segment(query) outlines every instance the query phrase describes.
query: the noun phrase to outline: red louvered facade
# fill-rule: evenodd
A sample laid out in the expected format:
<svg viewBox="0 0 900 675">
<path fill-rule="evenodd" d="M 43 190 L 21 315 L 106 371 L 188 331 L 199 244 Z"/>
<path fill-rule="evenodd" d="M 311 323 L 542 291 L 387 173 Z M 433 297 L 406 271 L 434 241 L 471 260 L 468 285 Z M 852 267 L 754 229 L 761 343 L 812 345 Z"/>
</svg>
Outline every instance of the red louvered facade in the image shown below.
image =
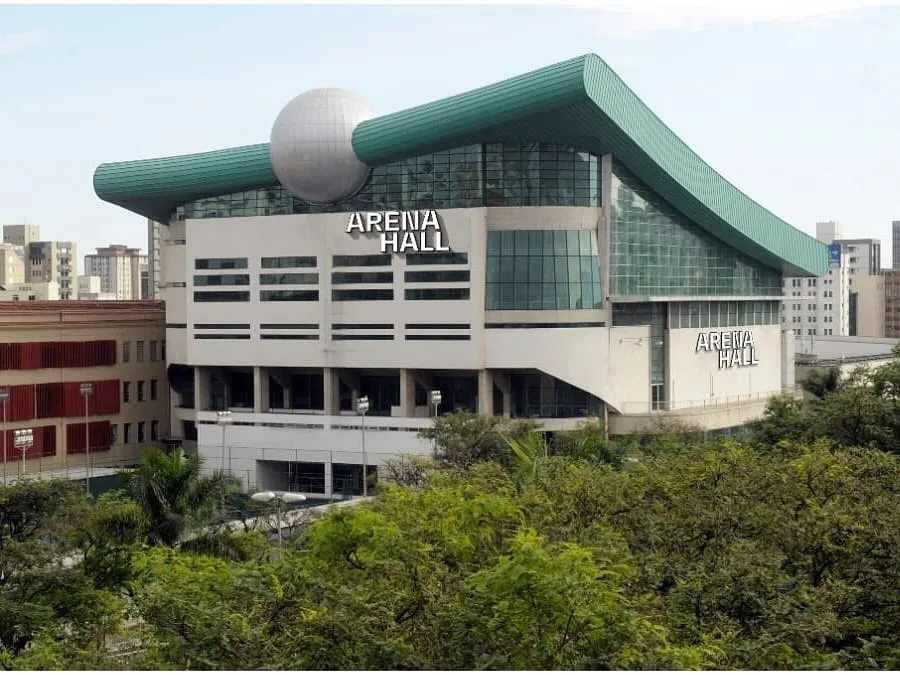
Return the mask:
<svg viewBox="0 0 900 675">
<path fill-rule="evenodd" d="M 9 386 L 10 396 L 7 406 L 8 421 L 70 417 L 83 417 L 85 413 L 84 398 L 79 391 L 83 381 L 20 385 Z M 119 414 L 120 410 L 120 380 L 108 380 L 92 381 L 94 389 L 93 394 L 88 400 L 88 416 Z M 0 409 L 0 416 L 4 412 Z"/>
<path fill-rule="evenodd" d="M 82 368 L 112 366 L 117 364 L 117 348 L 115 340 L 76 341 L 59 342 L 24 342 L 0 344 L 0 370 L 32 370 L 50 368 Z"/>
<path fill-rule="evenodd" d="M 109 421 L 98 421 L 89 423 L 89 439 L 85 438 L 85 423 L 66 424 L 66 446 L 68 454 L 78 454 L 86 452 L 86 440 L 89 440 L 91 451 L 102 451 L 111 449 L 112 441 L 111 425 Z"/>
<path fill-rule="evenodd" d="M 32 447 L 26 450 L 26 459 L 51 456 L 55 455 L 57 450 L 56 437 L 56 427 L 52 425 L 48 426 L 33 427 L 33 443 Z M 9 429 L 6 434 L 7 461 L 10 462 L 21 458 L 21 450 L 16 448 L 14 442 L 15 438 L 14 429 Z M 2 453 L 2 447 L 0 447 L 0 453 Z"/>
</svg>

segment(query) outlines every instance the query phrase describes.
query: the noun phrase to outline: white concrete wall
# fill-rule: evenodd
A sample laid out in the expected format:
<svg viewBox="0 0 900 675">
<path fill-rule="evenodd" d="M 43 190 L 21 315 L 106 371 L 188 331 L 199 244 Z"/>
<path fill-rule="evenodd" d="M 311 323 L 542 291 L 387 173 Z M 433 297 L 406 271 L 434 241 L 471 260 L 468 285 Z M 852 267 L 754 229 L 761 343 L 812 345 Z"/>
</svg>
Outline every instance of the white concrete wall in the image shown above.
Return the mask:
<svg viewBox="0 0 900 675">
<path fill-rule="evenodd" d="M 702 405 L 706 402 L 757 398 L 761 395 L 771 395 L 782 390 L 782 343 L 781 326 L 767 325 L 730 329 L 699 329 L 695 328 L 670 330 L 668 334 L 669 353 L 668 358 L 671 408 L 675 409 Z M 719 358 L 716 351 L 697 351 L 698 336 L 703 332 L 724 331 L 731 330 L 748 330 L 753 333 L 759 364 L 741 367 L 719 368 Z"/>
<path fill-rule="evenodd" d="M 362 420 L 356 415 L 340 416 L 244 413 L 235 411 L 231 414 L 234 423 L 224 427 L 225 469 L 230 455 L 232 473 L 241 479 L 245 486 L 268 487 L 259 483 L 258 461 L 362 464 Z M 430 418 L 389 418 L 367 417 L 365 423 L 366 462 L 370 466 L 383 465 L 385 461 L 404 453 L 429 456 L 432 452 L 431 444 L 417 435 L 420 430 L 431 425 Z M 198 412 L 198 451 L 207 470 L 218 470 L 222 467 L 223 447 L 223 427 L 215 424 L 215 412 Z"/>
</svg>

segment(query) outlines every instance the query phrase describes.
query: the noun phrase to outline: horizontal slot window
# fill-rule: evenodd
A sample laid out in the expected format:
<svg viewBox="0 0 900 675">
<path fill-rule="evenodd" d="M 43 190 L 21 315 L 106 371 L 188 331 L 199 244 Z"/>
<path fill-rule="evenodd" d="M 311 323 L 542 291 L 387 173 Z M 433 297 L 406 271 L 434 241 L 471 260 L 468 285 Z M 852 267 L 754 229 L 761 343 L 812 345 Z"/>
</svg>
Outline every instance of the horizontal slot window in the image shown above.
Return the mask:
<svg viewBox="0 0 900 675">
<path fill-rule="evenodd" d="M 249 302 L 250 298 L 250 291 L 195 291 L 193 297 L 195 302 Z"/>
<path fill-rule="evenodd" d="M 317 264 L 316 257 L 312 256 L 289 256 L 285 257 L 265 257 L 261 258 L 261 267 L 265 269 L 304 268 L 315 268 Z"/>
<path fill-rule="evenodd" d="M 185 323 L 166 323 L 165 326 L 168 329 L 185 329 L 187 328 L 187 324 Z"/>
<path fill-rule="evenodd" d="M 391 266 L 391 258 L 390 254 L 370 254 L 368 255 L 337 255 L 333 256 L 332 267 L 360 267 Z"/>
<path fill-rule="evenodd" d="M 319 324 L 303 324 L 281 323 L 260 323 L 260 329 L 264 330 L 269 329 L 275 330 L 286 329 L 298 329 L 315 330 L 319 328 Z"/>
<path fill-rule="evenodd" d="M 315 302 L 319 300 L 319 290 L 262 290 L 260 293 L 260 300 L 264 302 L 282 301 L 287 302 Z"/>
<path fill-rule="evenodd" d="M 368 284 L 389 283 L 393 282 L 393 272 L 334 272 L 332 275 L 332 284 Z"/>
<path fill-rule="evenodd" d="M 336 289 L 332 290 L 332 301 L 370 301 L 393 300 L 393 289 L 387 288 L 380 288 L 378 289 Z"/>
<path fill-rule="evenodd" d="M 436 252 L 432 253 L 406 253 L 405 258 L 407 265 L 449 265 L 468 264 L 468 254 L 465 252 Z"/>
<path fill-rule="evenodd" d="M 223 274 L 221 275 L 194 275 L 193 280 L 194 286 L 247 286 L 251 283 L 249 275 L 233 274 Z"/>
<path fill-rule="evenodd" d="M 260 284 L 264 285 L 310 284 L 318 284 L 319 276 L 317 273 L 285 273 L 281 274 L 260 274 Z"/>
<path fill-rule="evenodd" d="M 569 323 L 485 323 L 485 329 L 519 329 L 542 328 L 569 328 L 606 327 L 606 322 L 573 322 Z"/>
<path fill-rule="evenodd" d="M 249 340 L 250 335 L 244 334 L 194 334 L 194 339 L 203 340 Z"/>
<path fill-rule="evenodd" d="M 405 289 L 405 300 L 470 300 L 470 289 L 466 288 L 425 288 L 423 289 Z"/>
<path fill-rule="evenodd" d="M 434 283 L 457 282 L 470 282 L 470 272 L 467 270 L 437 270 L 435 271 L 409 271 L 405 272 L 405 281 L 408 283 Z"/>
<path fill-rule="evenodd" d="M 360 329 L 379 329 L 390 330 L 394 328 L 393 324 L 359 324 L 337 323 L 332 325 L 332 329 L 335 330 Z"/>
<path fill-rule="evenodd" d="M 194 324 L 194 329 L 243 329 L 250 330 L 250 324 L 215 323 L 204 323 L 200 324 Z"/>
<path fill-rule="evenodd" d="M 426 335 L 406 335 L 405 339 L 409 341 L 470 341 L 470 335 L 440 335 L 428 334 Z"/>
<path fill-rule="evenodd" d="M 288 334 L 264 334 L 260 336 L 262 340 L 319 340 L 319 335 Z"/>
<path fill-rule="evenodd" d="M 209 258 L 207 259 L 195 259 L 195 269 L 200 270 L 217 270 L 240 269 L 248 269 L 248 258 Z"/>
<path fill-rule="evenodd" d="M 352 335 L 343 334 L 332 334 L 332 340 L 337 341 L 391 341 L 394 339 L 393 335 L 385 334 Z"/>
<path fill-rule="evenodd" d="M 412 323 L 404 325 L 406 329 L 416 329 L 435 330 L 439 329 L 446 330 L 452 330 L 457 329 L 461 330 L 466 329 L 470 329 L 470 324 L 456 323 Z"/>
</svg>

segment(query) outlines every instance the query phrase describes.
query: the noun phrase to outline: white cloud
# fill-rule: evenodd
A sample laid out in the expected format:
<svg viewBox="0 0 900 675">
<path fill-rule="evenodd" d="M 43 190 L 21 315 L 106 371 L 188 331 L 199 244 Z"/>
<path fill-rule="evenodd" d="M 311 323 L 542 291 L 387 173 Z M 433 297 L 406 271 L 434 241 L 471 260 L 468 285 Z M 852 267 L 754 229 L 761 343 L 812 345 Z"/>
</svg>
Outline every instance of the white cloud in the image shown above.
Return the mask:
<svg viewBox="0 0 900 675">
<path fill-rule="evenodd" d="M 41 33 L 36 31 L 19 33 L 0 34 L 0 55 L 5 55 L 24 52 L 34 49 L 43 45 L 46 41 L 45 36 Z"/>
<path fill-rule="evenodd" d="M 626 28 L 633 32 L 651 32 L 677 30 L 696 30 L 719 26 L 729 26 L 765 23 L 785 23 L 838 17 L 859 10 L 878 7 L 900 6 L 900 0 L 575 0 L 569 4 L 603 11 L 618 15 L 625 20 Z"/>
</svg>

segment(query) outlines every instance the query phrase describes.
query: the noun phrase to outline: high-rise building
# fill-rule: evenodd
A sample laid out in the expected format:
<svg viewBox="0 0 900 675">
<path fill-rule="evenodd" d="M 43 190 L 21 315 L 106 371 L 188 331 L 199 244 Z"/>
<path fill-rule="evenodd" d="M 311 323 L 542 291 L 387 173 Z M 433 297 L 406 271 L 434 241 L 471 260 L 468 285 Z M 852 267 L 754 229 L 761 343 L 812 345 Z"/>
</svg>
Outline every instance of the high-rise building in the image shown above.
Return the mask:
<svg viewBox="0 0 900 675">
<path fill-rule="evenodd" d="M 3 242 L 20 246 L 27 246 L 29 243 L 40 240 L 40 226 L 32 224 L 12 224 L 10 225 L 3 225 Z"/>
<path fill-rule="evenodd" d="M 848 335 L 851 330 L 849 258 L 843 252 L 841 241 L 841 225 L 833 221 L 816 223 L 816 239 L 829 246 L 829 269 L 827 274 L 820 277 L 784 277 L 783 282 L 782 322 L 783 328 L 792 330 L 796 336 Z"/>
<path fill-rule="evenodd" d="M 143 298 L 142 287 L 142 273 L 146 275 L 148 262 L 147 257 L 140 249 L 130 248 L 123 245 L 112 245 L 97 249 L 95 253 L 86 255 L 84 271 L 85 276 L 95 276 L 100 278 L 100 293 L 107 294 L 119 300 L 135 300 Z"/>
<path fill-rule="evenodd" d="M 894 220 L 892 223 L 892 268 L 895 270 L 900 270 L 900 220 Z"/>
<path fill-rule="evenodd" d="M 148 222 L 148 254 L 147 277 L 147 298 L 152 299 L 160 299 L 160 246 L 162 235 L 166 227 L 163 225 L 151 219 Z"/>
<path fill-rule="evenodd" d="M 70 241 L 32 241 L 26 245 L 26 282 L 48 282 L 53 281 L 59 284 L 60 300 L 77 299 L 77 247 L 75 243 Z"/>
<path fill-rule="evenodd" d="M 16 284 L 25 282 L 25 247 L 23 246 L 5 242 L 0 245 L 0 285 Z"/>
</svg>

